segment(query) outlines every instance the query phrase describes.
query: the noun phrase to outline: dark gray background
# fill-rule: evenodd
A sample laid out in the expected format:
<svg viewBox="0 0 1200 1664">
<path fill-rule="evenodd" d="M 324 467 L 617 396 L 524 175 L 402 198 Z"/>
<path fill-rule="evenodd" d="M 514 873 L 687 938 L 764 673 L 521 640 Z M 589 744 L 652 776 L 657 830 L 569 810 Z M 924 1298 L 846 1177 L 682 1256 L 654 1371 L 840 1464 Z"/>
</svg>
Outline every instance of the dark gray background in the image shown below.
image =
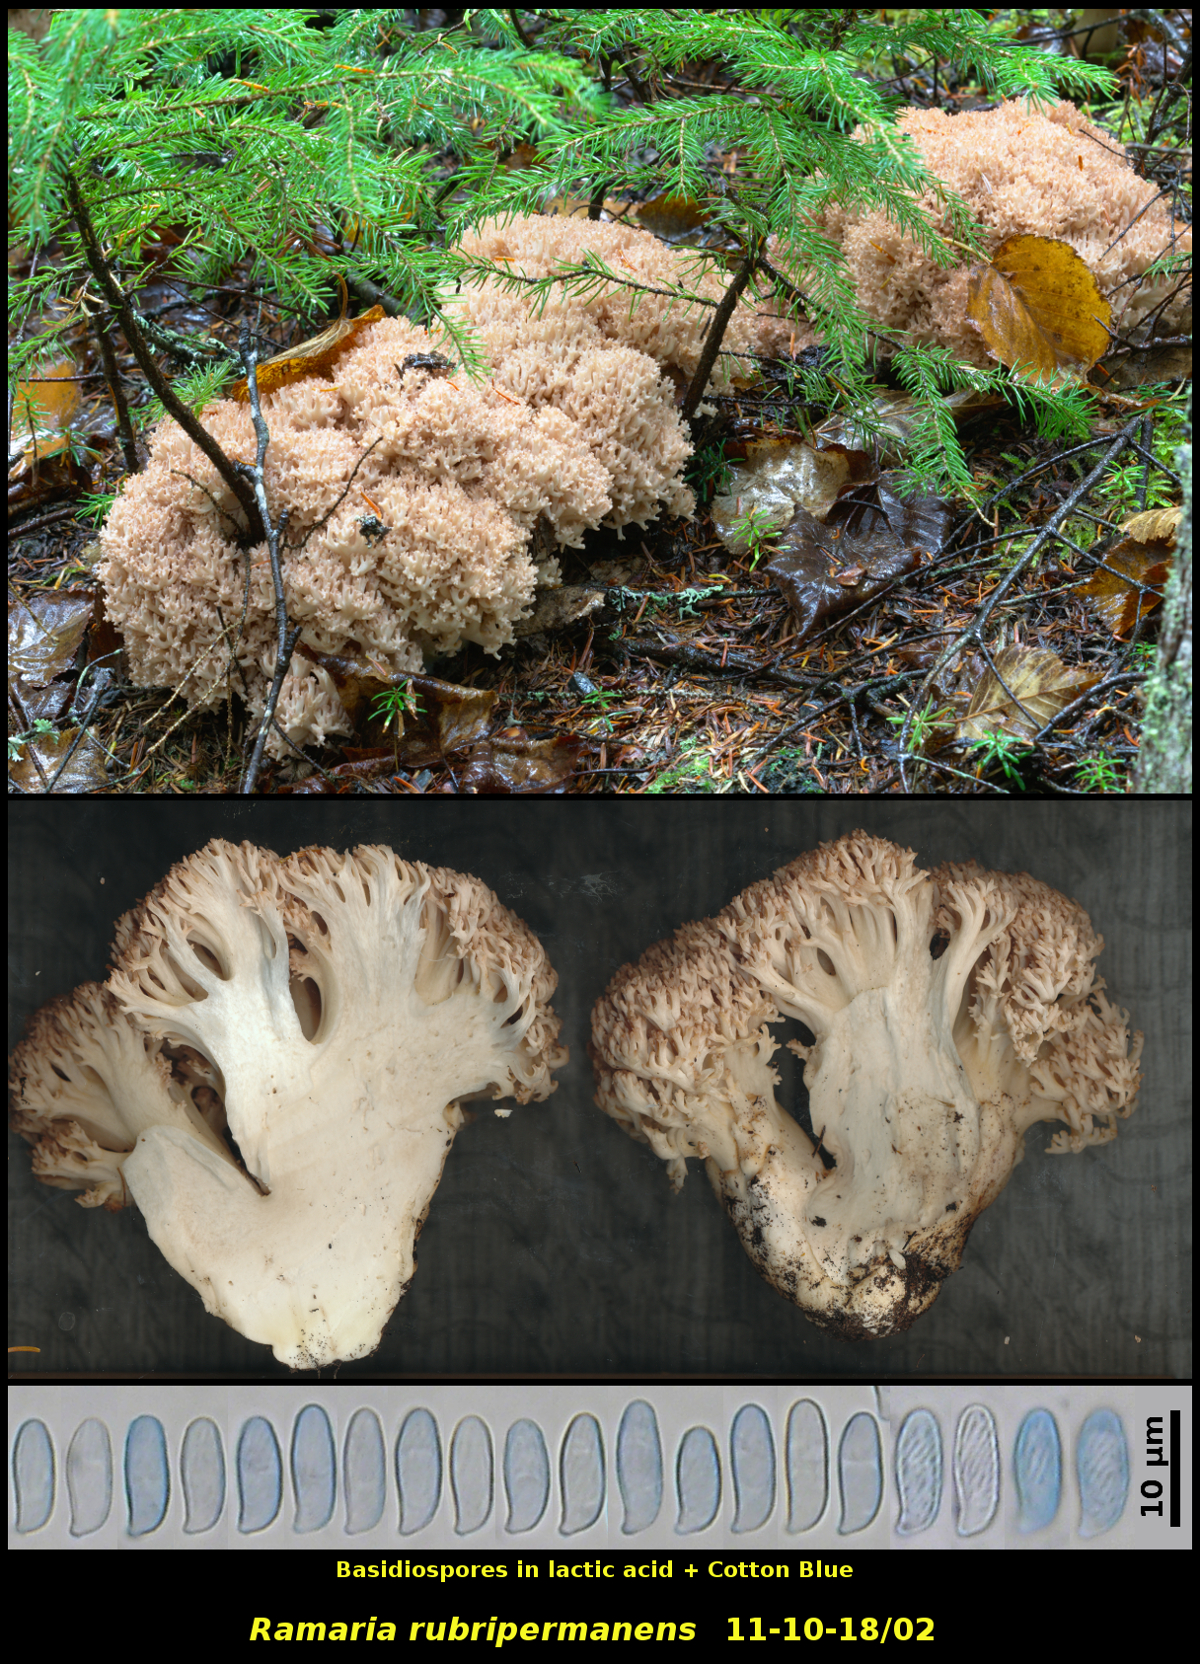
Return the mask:
<svg viewBox="0 0 1200 1664">
<path fill-rule="evenodd" d="M 10 805 L 10 1047 L 37 1005 L 105 972 L 113 922 L 180 859 L 214 836 L 257 841 L 285 854 L 306 844 L 390 843 L 402 856 L 476 873 L 539 934 L 561 981 L 555 1002 L 572 1055 L 554 1096 L 499 1120 L 485 1110 L 458 1135 L 418 1247 L 418 1272 L 373 1357 L 339 1366 L 339 1377 L 524 1375 L 902 1378 L 908 1376 L 1190 1376 L 1190 803 L 1162 802 L 963 805 L 867 801 L 855 807 L 741 800 L 632 803 L 478 801 L 410 804 L 104 803 Z M 962 1268 L 907 1336 L 849 1345 L 822 1334 L 754 1272 L 697 1162 L 677 1197 L 659 1160 L 594 1108 L 586 1042 L 590 1007 L 616 968 L 685 920 L 714 913 L 741 888 L 822 841 L 858 827 L 912 846 L 925 865 L 974 857 L 987 868 L 1025 870 L 1083 903 L 1107 943 L 1099 964 L 1112 998 L 1146 1034 L 1141 1104 L 1112 1145 L 1058 1158 L 1043 1154 L 1056 1125 L 1035 1125 L 1008 1188 L 974 1227 Z M 10 1345 L 38 1345 L 40 1354 L 10 1354 L 14 1371 L 218 1374 L 288 1378 L 269 1352 L 217 1321 L 151 1244 L 136 1206 L 111 1215 L 32 1180 L 24 1142 L 10 1135 Z"/>
</svg>

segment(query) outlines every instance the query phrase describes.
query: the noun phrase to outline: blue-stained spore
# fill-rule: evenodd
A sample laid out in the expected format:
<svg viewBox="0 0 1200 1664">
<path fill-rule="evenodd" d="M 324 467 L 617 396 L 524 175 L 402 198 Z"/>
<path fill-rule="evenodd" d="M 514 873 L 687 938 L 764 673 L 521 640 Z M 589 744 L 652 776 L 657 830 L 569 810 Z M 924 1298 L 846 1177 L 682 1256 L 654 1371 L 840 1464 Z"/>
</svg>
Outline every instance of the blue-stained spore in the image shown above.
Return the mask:
<svg viewBox="0 0 1200 1664">
<path fill-rule="evenodd" d="M 1054 1417 L 1048 1410 L 1041 1408 L 1028 1412 L 1019 1429 L 1014 1452 L 1014 1473 L 1018 1504 L 1018 1530 L 1027 1534 L 1044 1528 L 1052 1522 L 1060 1505 L 1062 1473 L 1061 1441 Z"/>
<path fill-rule="evenodd" d="M 1077 1450 L 1077 1469 L 1081 1503 L 1080 1534 L 1086 1538 L 1102 1535 L 1116 1525 L 1124 1510 L 1129 1487 L 1129 1462 L 1127 1442 L 1122 1422 L 1112 1410 L 1102 1409 L 1093 1412 L 1086 1420 L 1080 1434 Z"/>
</svg>

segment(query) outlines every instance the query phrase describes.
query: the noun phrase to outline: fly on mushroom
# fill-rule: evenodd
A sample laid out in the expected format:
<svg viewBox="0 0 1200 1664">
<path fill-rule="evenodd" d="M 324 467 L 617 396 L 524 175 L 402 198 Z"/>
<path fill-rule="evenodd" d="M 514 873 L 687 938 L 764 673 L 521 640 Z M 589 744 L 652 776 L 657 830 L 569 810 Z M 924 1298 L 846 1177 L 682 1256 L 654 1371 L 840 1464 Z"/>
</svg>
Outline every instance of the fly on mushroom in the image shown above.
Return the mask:
<svg viewBox="0 0 1200 1664">
<path fill-rule="evenodd" d="M 443 378 L 457 369 L 457 364 L 438 353 L 434 352 L 408 355 L 396 368 L 398 379 L 402 380 L 405 373 L 410 370 L 422 370 L 436 378 Z"/>
</svg>

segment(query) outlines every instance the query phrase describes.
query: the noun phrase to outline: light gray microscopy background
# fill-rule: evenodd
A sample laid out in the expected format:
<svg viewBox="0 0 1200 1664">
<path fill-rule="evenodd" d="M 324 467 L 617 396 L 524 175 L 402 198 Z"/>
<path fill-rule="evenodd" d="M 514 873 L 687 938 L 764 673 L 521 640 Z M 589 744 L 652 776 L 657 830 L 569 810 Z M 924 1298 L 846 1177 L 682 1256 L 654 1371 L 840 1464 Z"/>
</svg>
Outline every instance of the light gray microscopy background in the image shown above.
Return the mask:
<svg viewBox="0 0 1200 1664">
<path fill-rule="evenodd" d="M 985 804 L 891 803 L 494 801 L 415 803 L 77 803 L 68 816 L 53 804 L 10 805 L 10 1048 L 34 1008 L 105 972 L 113 923 L 178 861 L 213 837 L 260 842 L 284 854 L 307 844 L 389 843 L 403 856 L 474 872 L 538 933 L 560 977 L 555 1003 L 572 1056 L 553 1097 L 498 1121 L 485 1107 L 458 1135 L 418 1245 L 418 1272 L 373 1357 L 337 1367 L 339 1378 L 521 1376 L 898 1379 L 991 1376 L 1190 1377 L 1190 804 L 1177 802 Z M 696 1162 L 681 1195 L 672 1194 L 661 1162 L 594 1108 L 586 1045 L 590 1007 L 618 966 L 686 920 L 715 913 L 740 889 L 811 847 L 857 827 L 914 847 L 923 865 L 974 858 L 987 868 L 1025 870 L 1084 904 L 1107 943 L 1099 964 L 1111 997 L 1146 1034 L 1140 1106 L 1112 1144 L 1064 1158 L 1044 1155 L 1055 1125 L 1035 1125 L 1009 1187 L 975 1225 L 961 1269 L 906 1336 L 849 1345 L 821 1333 L 756 1274 Z M 150 1241 L 136 1206 L 110 1215 L 32 1180 L 25 1143 L 10 1135 L 10 1343 L 42 1349 L 9 1355 L 15 1373 L 289 1377 L 268 1351 L 211 1317 Z"/>
</svg>

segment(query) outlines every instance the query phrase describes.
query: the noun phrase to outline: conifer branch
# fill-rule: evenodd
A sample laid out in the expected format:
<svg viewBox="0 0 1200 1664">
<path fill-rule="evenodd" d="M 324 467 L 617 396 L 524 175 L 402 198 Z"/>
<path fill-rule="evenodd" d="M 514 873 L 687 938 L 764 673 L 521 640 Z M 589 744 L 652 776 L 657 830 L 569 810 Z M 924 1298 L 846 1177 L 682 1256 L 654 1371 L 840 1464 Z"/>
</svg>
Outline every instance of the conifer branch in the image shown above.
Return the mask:
<svg viewBox="0 0 1200 1664">
<path fill-rule="evenodd" d="M 42 47 L 10 36 L 10 211 L 38 237 L 56 229 L 65 183 L 95 224 L 84 251 L 161 403 L 211 458 L 257 531 L 245 489 L 154 366 L 144 335 L 99 255 L 101 246 L 135 258 L 165 214 L 184 240 L 181 261 L 192 283 L 212 287 L 254 249 L 253 281 L 279 303 L 314 312 L 339 275 L 360 297 L 444 332 L 472 378 L 485 370 L 481 351 L 448 302 L 464 268 L 452 252 L 464 232 L 490 217 L 543 211 L 552 198 L 582 199 L 597 218 L 611 181 L 626 197 L 675 192 L 757 254 L 746 283 L 754 293 L 803 294 L 809 319 L 826 341 L 843 408 L 865 420 L 874 395 L 865 362 L 874 324 L 856 304 L 842 254 L 813 228 L 828 205 L 881 209 L 938 262 L 956 258 L 916 199 L 932 190 L 952 240 L 972 247 L 978 230 L 895 129 L 888 95 L 862 68 L 933 60 L 973 66 L 989 89 L 1049 98 L 1103 84 L 1105 71 L 1005 39 L 982 14 L 969 11 L 919 12 L 885 24 L 865 11 L 815 8 L 797 12 L 553 11 L 532 15 L 509 9 L 472 11 L 458 28 L 414 35 L 379 11 L 339 11 L 319 30 L 290 13 L 61 12 Z M 918 470 L 926 487 L 961 485 L 965 470 L 951 432 L 947 452 L 927 446 Z M 691 67 L 701 59 L 723 66 L 712 84 L 697 81 Z M 32 277 L 13 286 L 18 306 L 45 291 Z M 1065 423 L 1066 411 L 1049 399 L 1034 414 Z M 532 162 L 505 166 L 514 144 L 530 150 Z M 734 158 L 736 175 L 714 174 L 715 156 Z M 36 355 L 34 342 L 16 342 L 20 363 Z M 764 262 L 772 235 L 789 249 Z M 921 400 L 930 382 L 913 371 Z"/>
<path fill-rule="evenodd" d="M 961 386 L 1000 391 L 1048 437 L 1080 429 L 1088 413 L 1078 390 L 1021 384 L 1001 368 L 981 370 L 883 329 L 859 307 L 843 253 L 817 228 L 826 209 L 878 210 L 932 259 L 946 265 L 981 245 L 979 228 L 896 128 L 894 88 L 945 63 L 974 71 L 991 94 L 1049 100 L 1106 88 L 1107 71 L 1004 38 L 993 18 L 961 9 L 887 14 L 844 8 L 795 11 L 563 10 L 472 9 L 436 36 L 383 11 L 287 12 L 60 11 L 41 47 L 10 34 L 10 217 L 35 248 L 57 236 L 63 255 L 53 279 L 67 293 L 91 273 L 159 402 L 214 466 L 245 515 L 244 544 L 267 543 L 276 600 L 276 673 L 242 786 L 252 791 L 298 632 L 289 622 L 280 555 L 282 524 L 273 527 L 261 476 L 266 432 L 254 392 L 258 467 L 231 462 L 180 394 L 220 390 L 216 368 L 171 383 L 152 356 L 156 342 L 176 352 L 180 339 L 148 330 L 118 275 L 141 270 L 168 225 L 176 281 L 212 294 L 235 272 L 283 312 L 316 313 L 339 276 L 360 299 L 445 332 L 468 375 L 482 374 L 487 360 L 452 304 L 455 284 L 487 278 L 542 301 L 561 289 L 583 297 L 640 285 L 596 259 L 534 280 L 455 253 L 464 233 L 490 218 L 567 209 L 598 219 L 614 193 L 626 203 L 675 194 L 704 226 L 720 226 L 735 246 L 723 300 L 698 296 L 688 275 L 671 298 L 713 313 L 683 415 L 697 411 L 739 296 L 773 296 L 794 313 L 802 305 L 825 348 L 821 371 L 790 367 L 808 399 L 838 403 L 862 434 L 872 432 L 871 347 L 885 339 L 895 374 L 921 409 L 908 451 L 908 483 L 920 489 L 974 489 L 940 392 Z M 42 319 L 40 337 L 13 342 L 18 368 L 45 357 L 64 331 L 46 265 L 13 282 L 10 308 Z M 128 459 L 133 441 L 126 417 L 121 430 Z M 938 226 L 921 203 L 932 192 Z M 698 270 L 715 258 L 697 250 Z"/>
<path fill-rule="evenodd" d="M 225 482 L 234 493 L 247 518 L 245 534 L 248 547 L 262 539 L 263 529 L 253 492 L 215 441 L 180 399 L 155 362 L 132 305 L 125 295 L 102 252 L 89 211 L 73 171 L 64 167 L 63 176 L 68 200 L 89 269 L 119 320 L 122 330 L 139 365 L 164 407 L 215 466 Z"/>
</svg>

